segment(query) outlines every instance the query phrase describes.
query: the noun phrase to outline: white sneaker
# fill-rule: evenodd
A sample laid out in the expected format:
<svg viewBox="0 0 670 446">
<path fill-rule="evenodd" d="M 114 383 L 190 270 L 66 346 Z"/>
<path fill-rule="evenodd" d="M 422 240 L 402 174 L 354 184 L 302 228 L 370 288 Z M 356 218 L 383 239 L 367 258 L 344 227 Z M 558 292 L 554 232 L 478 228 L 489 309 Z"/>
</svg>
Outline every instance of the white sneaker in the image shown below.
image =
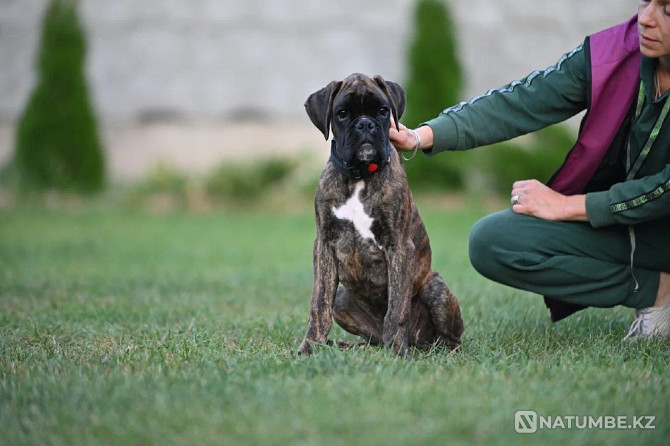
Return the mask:
<svg viewBox="0 0 670 446">
<path fill-rule="evenodd" d="M 649 307 L 635 311 L 635 318 L 628 333 L 623 340 L 624 341 L 632 337 L 637 338 L 670 338 L 670 301 L 661 307 Z"/>
</svg>

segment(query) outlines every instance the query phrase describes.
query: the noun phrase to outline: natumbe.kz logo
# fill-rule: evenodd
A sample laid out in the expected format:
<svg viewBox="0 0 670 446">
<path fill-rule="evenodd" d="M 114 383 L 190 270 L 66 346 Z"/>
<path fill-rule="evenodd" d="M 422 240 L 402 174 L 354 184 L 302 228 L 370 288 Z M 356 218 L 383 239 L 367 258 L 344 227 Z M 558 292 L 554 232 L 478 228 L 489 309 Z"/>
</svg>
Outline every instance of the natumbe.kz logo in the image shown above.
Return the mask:
<svg viewBox="0 0 670 446">
<path fill-rule="evenodd" d="M 614 415 L 597 416 L 577 415 L 561 415 L 547 416 L 539 415 L 536 411 L 526 410 L 515 412 L 514 424 L 516 433 L 531 434 L 543 429 L 655 429 L 655 416 L 644 415 L 640 416 Z"/>
</svg>

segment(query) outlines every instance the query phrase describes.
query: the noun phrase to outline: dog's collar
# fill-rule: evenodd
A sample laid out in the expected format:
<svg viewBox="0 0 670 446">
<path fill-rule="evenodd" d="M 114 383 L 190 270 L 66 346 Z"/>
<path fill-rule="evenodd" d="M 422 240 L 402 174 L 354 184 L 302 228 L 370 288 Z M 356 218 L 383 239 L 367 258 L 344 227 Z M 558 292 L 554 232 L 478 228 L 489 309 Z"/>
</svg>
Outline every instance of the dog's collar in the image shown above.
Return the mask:
<svg viewBox="0 0 670 446">
<path fill-rule="evenodd" d="M 336 168 L 339 171 L 346 176 L 357 180 L 361 179 L 365 179 L 382 170 L 390 161 L 390 151 L 388 146 L 385 151 L 385 156 L 379 164 L 375 163 L 365 163 L 357 162 L 353 164 L 348 163 L 342 160 L 337 150 L 335 138 L 331 142 L 331 149 L 330 160 Z"/>
</svg>

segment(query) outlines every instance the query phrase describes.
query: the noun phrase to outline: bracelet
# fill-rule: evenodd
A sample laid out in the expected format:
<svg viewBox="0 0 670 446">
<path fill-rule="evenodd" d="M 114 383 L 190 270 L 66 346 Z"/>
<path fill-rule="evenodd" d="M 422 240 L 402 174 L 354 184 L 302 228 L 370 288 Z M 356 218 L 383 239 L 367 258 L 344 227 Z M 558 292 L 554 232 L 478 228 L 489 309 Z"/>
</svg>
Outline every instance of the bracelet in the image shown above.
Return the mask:
<svg viewBox="0 0 670 446">
<path fill-rule="evenodd" d="M 405 157 L 404 154 L 401 154 L 402 158 L 406 161 L 411 161 L 415 156 L 417 152 L 420 147 L 421 143 L 420 137 L 417 131 L 415 130 L 411 130 L 411 131 L 414 135 L 416 142 L 416 144 L 412 155 L 408 158 Z"/>
</svg>

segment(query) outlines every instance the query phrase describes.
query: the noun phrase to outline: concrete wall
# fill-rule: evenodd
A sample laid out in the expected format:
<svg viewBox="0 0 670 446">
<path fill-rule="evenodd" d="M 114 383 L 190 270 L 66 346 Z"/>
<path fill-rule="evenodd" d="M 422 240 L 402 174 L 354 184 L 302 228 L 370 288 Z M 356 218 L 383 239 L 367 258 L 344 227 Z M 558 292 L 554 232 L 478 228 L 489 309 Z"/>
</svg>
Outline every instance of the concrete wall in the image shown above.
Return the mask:
<svg viewBox="0 0 670 446">
<path fill-rule="evenodd" d="M 87 70 L 94 101 L 102 126 L 113 178 L 137 177 L 160 158 L 200 171 L 222 158 L 266 151 L 300 150 L 321 143 L 319 133 L 310 129 L 302 105 L 307 95 L 329 82 L 357 70 L 404 82 L 406 52 L 410 39 L 413 1 L 407 0 L 243 0 L 80 0 L 81 16 L 88 33 L 89 47 Z M 553 64 L 563 54 L 582 41 L 584 35 L 625 20 L 635 12 L 636 4 L 627 0 L 563 0 L 559 2 L 539 2 L 535 0 L 484 0 L 469 2 L 447 0 L 456 19 L 462 59 L 467 77 L 464 99 Z M 10 158 L 12 148 L 13 126 L 35 82 L 33 67 L 44 0 L 0 0 L 0 139 L 0 164 Z"/>
</svg>

